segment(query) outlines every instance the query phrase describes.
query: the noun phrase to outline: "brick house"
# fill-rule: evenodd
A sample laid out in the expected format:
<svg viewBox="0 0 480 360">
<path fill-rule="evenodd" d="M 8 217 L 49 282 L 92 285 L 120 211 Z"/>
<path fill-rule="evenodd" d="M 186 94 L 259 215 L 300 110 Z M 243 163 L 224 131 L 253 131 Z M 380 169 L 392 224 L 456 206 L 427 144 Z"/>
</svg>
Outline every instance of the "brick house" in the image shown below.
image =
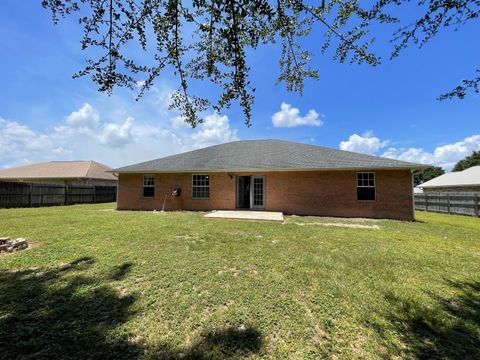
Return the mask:
<svg viewBox="0 0 480 360">
<path fill-rule="evenodd" d="M 384 218 L 407 220 L 414 220 L 413 202 L 412 171 L 426 167 L 418 164 L 305 144 L 276 140 L 251 140 L 232 142 L 119 168 L 113 170 L 118 176 L 118 190 L 117 209 L 122 210 L 199 210 L 254 209 L 272 211 L 281 211 L 287 214 L 326 216 Z"/>
</svg>

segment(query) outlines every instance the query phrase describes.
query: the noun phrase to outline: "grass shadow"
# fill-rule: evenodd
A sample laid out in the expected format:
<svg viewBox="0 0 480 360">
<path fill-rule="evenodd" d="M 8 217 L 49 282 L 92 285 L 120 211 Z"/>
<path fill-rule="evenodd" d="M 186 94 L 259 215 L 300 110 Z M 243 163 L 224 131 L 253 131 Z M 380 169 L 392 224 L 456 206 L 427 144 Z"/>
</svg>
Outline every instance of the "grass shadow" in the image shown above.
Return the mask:
<svg viewBox="0 0 480 360">
<path fill-rule="evenodd" d="M 196 359 L 200 360 L 205 359 L 236 359 L 245 358 L 253 354 L 258 353 L 263 349 L 264 341 L 261 333 L 253 327 L 242 327 L 228 326 L 204 333 L 197 342 L 186 348 L 174 351 L 170 350 L 168 346 L 163 346 L 158 348 L 154 351 L 155 359 L 185 359 L 192 360 Z"/>
<path fill-rule="evenodd" d="M 109 278 L 116 281 L 121 280 L 126 277 L 126 275 L 130 272 L 133 265 L 133 263 L 129 262 L 128 263 L 124 263 L 120 265 L 114 267 L 111 271 Z"/>
<path fill-rule="evenodd" d="M 7 271 L 0 274 L 0 358 L 10 359 L 19 358 L 50 358 L 54 359 L 73 358 L 99 358 L 108 359 L 133 358 L 142 350 L 128 341 L 128 336 L 118 331 L 118 326 L 127 321 L 132 314 L 131 307 L 135 300 L 135 295 L 121 297 L 106 278 L 85 276 L 84 271 L 90 268 L 95 261 L 91 258 L 80 258 L 65 265 L 46 269 L 30 269 L 19 271 Z"/>
<path fill-rule="evenodd" d="M 192 359 L 223 359 L 242 358 L 254 353 L 258 353 L 263 348 L 263 338 L 258 330 L 252 327 L 226 327 L 205 334 L 201 337 L 200 341 L 196 343 L 186 351 L 187 358 Z"/>
<path fill-rule="evenodd" d="M 391 312 L 388 320 L 401 335 L 403 343 L 406 347 L 406 351 L 416 358 L 427 359 L 480 359 L 480 282 L 455 282 L 448 280 L 447 284 L 456 289 L 456 296 L 448 298 L 440 297 L 429 293 L 435 304 L 431 306 L 409 299 L 402 298 L 391 293 L 386 296 L 391 305 Z M 373 328 L 379 333 L 385 329 Z"/>
<path fill-rule="evenodd" d="M 124 263 L 114 267 L 104 275 L 88 276 L 84 273 L 96 263 L 93 258 L 83 257 L 64 265 L 45 269 L 34 268 L 18 271 L 6 271 L 0 274 L 0 359 L 34 358 L 55 359 L 132 359 L 149 354 L 155 358 L 174 359 L 178 358 L 195 359 L 223 359 L 244 357 L 260 351 L 264 340 L 259 331 L 251 327 L 227 327 L 204 333 L 197 342 L 187 348 L 176 349 L 168 344 L 163 344 L 150 348 L 132 341 L 132 336 L 121 327 L 133 315 L 132 306 L 137 298 L 133 295 L 123 296 L 116 291 L 112 282 L 125 278 L 133 266 L 133 263 Z"/>
</svg>

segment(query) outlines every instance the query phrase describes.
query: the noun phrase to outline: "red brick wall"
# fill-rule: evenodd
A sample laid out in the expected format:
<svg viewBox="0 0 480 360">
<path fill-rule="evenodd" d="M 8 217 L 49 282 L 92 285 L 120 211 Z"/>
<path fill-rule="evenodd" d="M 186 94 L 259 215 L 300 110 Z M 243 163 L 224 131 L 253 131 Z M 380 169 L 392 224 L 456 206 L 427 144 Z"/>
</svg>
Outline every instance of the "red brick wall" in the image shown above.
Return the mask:
<svg viewBox="0 0 480 360">
<path fill-rule="evenodd" d="M 407 170 L 393 170 L 389 171 L 376 171 L 376 201 L 358 201 L 356 191 L 356 171 L 271 172 L 256 173 L 265 176 L 266 193 L 265 200 L 265 210 L 282 211 L 287 214 L 329 216 L 386 218 L 408 220 L 413 220 L 411 171 Z M 161 210 L 166 195 L 165 210 L 207 210 L 236 209 L 236 176 L 231 177 L 226 173 L 210 173 L 210 199 L 192 199 L 192 173 L 171 173 L 169 174 L 155 174 L 155 198 L 143 198 L 143 174 L 119 174 L 117 209 L 154 210 Z M 171 190 L 176 187 L 180 187 L 182 192 L 180 197 L 171 197 Z M 248 175 L 254 173 L 231 173 L 235 175 Z"/>
<path fill-rule="evenodd" d="M 161 211 L 166 195 L 165 210 L 201 210 L 224 209 L 234 209 L 236 204 L 235 194 L 236 186 L 236 177 L 230 179 L 226 173 L 210 173 L 210 199 L 192 199 L 192 174 L 188 173 L 171 173 L 167 174 L 155 174 L 155 197 L 151 198 L 143 198 L 143 174 L 119 174 L 117 206 L 118 209 L 152 210 L 156 209 Z M 177 187 L 181 187 L 181 196 L 177 197 L 171 196 L 171 191 Z"/>
</svg>

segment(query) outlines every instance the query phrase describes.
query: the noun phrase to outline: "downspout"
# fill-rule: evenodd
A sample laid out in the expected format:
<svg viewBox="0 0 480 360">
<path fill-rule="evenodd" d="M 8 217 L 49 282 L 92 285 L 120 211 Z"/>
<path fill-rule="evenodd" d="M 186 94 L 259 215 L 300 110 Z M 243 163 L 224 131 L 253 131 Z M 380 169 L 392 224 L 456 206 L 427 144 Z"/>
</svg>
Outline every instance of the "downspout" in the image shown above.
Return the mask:
<svg viewBox="0 0 480 360">
<path fill-rule="evenodd" d="M 164 212 L 166 202 L 168 193 L 165 193 L 165 195 L 163 205 L 161 211 Z"/>
<path fill-rule="evenodd" d="M 414 170 L 411 170 L 411 191 L 412 201 L 412 205 L 413 221 L 416 221 L 415 214 L 415 207 L 414 182 Z"/>
<path fill-rule="evenodd" d="M 113 172 L 112 173 L 113 175 L 117 177 L 115 186 L 116 188 L 116 207 L 118 211 L 118 207 L 119 187 L 120 184 L 119 179 L 119 173 Z"/>
</svg>

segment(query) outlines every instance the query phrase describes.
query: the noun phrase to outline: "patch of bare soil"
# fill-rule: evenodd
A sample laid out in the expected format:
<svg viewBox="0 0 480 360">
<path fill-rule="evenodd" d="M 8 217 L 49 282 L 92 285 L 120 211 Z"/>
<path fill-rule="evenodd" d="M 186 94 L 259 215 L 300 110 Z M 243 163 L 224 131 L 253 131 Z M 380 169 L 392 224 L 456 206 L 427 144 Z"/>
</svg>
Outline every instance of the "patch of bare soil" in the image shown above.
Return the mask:
<svg viewBox="0 0 480 360">
<path fill-rule="evenodd" d="M 353 228 L 364 229 L 373 229 L 378 230 L 381 228 L 377 225 L 367 225 L 363 224 L 347 223 L 325 223 L 321 222 L 301 223 L 294 222 L 292 223 L 301 226 L 314 226 L 335 227 Z"/>
</svg>

